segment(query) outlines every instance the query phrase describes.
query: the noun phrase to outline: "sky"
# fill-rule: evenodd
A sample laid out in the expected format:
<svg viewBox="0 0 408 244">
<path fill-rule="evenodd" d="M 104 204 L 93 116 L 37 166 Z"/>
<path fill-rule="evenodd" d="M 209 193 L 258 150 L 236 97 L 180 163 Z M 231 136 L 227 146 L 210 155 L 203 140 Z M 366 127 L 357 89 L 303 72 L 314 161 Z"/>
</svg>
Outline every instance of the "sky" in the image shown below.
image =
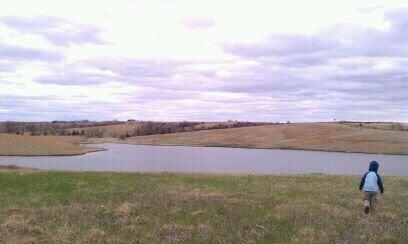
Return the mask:
<svg viewBox="0 0 408 244">
<path fill-rule="evenodd" d="M 14 0 L 3 3 L 0 9 L 0 121 L 103 120 L 125 120 L 129 119 L 167 121 L 213 121 L 236 120 L 243 121 L 300 122 L 344 120 L 367 121 L 408 121 L 408 2 L 389 0 L 298 1 L 290 0 L 281 1 L 173 0 L 102 0 L 95 1 Z"/>
</svg>

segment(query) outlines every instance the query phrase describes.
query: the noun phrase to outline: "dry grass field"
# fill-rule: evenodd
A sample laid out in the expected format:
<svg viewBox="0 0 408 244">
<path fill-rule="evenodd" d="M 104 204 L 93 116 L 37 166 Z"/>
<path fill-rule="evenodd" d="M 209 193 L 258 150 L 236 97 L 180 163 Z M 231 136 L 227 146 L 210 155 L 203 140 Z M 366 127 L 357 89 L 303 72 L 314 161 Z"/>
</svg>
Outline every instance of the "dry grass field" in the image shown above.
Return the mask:
<svg viewBox="0 0 408 244">
<path fill-rule="evenodd" d="M 287 149 L 317 150 L 326 151 L 351 152 L 389 154 L 408 154 L 408 131 L 395 131 L 353 127 L 346 125 L 330 123 L 300 123 L 298 124 L 271 125 L 237 128 L 191 132 L 157 135 L 132 137 L 127 139 L 125 143 L 156 145 L 176 145 L 199 146 L 240 147 L 247 148 L 264 148 Z"/>
<path fill-rule="evenodd" d="M 359 176 L 300 175 L 296 176 L 177 174 L 103 173 L 79 173 L 32 171 L 2 171 L 0 178 L 0 243 L 7 243 L 408 243 L 408 220 L 407 201 L 408 181 L 407 177 L 384 176 L 385 193 L 379 197 L 376 211 L 367 215 L 363 213 L 362 196 L 358 190 Z"/>
<path fill-rule="evenodd" d="M 34 136 L 22 135 L 0 134 L 0 156 L 32 156 L 55 155 L 73 155 L 86 154 L 84 153 L 100 150 L 100 149 L 81 146 L 78 143 L 80 142 L 81 138 L 73 136 Z"/>
<path fill-rule="evenodd" d="M 386 130 L 404 131 L 408 131 L 408 123 L 404 123 L 384 122 L 362 122 L 346 123 L 348 122 L 344 123 L 344 124 L 355 127 L 360 127 L 373 129 Z"/>
</svg>

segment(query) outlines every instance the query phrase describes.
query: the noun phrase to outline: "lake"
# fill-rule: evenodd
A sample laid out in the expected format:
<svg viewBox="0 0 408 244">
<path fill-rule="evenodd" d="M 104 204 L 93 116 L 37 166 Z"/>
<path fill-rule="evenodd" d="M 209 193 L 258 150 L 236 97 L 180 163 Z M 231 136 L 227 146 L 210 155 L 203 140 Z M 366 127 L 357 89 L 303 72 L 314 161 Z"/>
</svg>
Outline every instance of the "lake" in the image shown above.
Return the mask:
<svg viewBox="0 0 408 244">
<path fill-rule="evenodd" d="M 5 165 L 11 164 L 24 167 L 52 170 L 83 171 L 149 172 L 154 171 L 220 173 L 250 173 L 273 174 L 294 174 L 313 173 L 336 174 L 355 174 L 360 175 L 367 170 L 370 160 L 377 160 L 380 164 L 379 173 L 385 175 L 408 175 L 408 156 L 326 152 L 314 151 L 292 150 L 260 149 L 227 148 L 215 147 L 156 146 L 120 144 L 99 144 L 98 147 L 105 147 L 107 151 L 96 152 L 78 156 L 15 157 L 0 156 L 0 164 Z"/>
</svg>

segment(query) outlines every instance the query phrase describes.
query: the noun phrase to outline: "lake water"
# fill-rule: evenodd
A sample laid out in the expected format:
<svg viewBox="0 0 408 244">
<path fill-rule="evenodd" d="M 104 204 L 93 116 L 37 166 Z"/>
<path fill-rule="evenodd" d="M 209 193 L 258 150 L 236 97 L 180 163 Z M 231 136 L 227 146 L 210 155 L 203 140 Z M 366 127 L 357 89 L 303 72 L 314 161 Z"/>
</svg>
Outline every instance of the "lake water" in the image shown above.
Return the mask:
<svg viewBox="0 0 408 244">
<path fill-rule="evenodd" d="M 77 171 L 119 171 L 123 172 L 148 171 L 191 172 L 222 173 L 246 173 L 279 174 L 323 173 L 328 174 L 361 174 L 367 170 L 368 165 L 371 160 L 377 160 L 380 164 L 379 173 L 385 175 L 408 175 L 408 156 L 399 156 L 368 154 L 324 152 L 314 151 L 292 150 L 257 149 L 202 147 L 166 146 L 154 146 L 119 144 L 101 144 L 97 147 L 103 147 L 109 150 L 77 156 L 13 157 L 0 156 L 0 164 L 5 165 L 13 164 L 19 166 L 43 169 Z"/>
</svg>

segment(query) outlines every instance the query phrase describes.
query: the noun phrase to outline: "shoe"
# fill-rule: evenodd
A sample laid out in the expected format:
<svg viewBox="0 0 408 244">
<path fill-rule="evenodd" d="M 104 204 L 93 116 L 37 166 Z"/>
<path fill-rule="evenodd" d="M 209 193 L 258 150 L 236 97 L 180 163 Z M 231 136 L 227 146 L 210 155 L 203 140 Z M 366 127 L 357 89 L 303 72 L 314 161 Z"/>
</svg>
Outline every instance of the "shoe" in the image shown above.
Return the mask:
<svg viewBox="0 0 408 244">
<path fill-rule="evenodd" d="M 365 208 L 365 213 L 368 214 L 369 212 L 369 207 L 367 205 Z"/>
</svg>

